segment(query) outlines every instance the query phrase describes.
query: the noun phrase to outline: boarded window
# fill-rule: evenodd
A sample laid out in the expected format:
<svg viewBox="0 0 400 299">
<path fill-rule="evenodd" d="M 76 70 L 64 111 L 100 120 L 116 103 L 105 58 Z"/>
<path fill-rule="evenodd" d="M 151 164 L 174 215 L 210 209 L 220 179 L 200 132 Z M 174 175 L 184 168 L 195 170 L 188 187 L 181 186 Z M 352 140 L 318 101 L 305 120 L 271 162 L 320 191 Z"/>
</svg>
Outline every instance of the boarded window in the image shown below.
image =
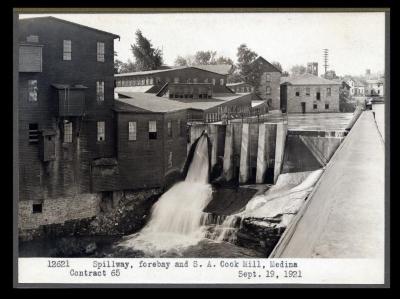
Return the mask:
<svg viewBox="0 0 400 299">
<path fill-rule="evenodd" d="M 105 122 L 103 121 L 98 121 L 97 124 L 97 141 L 104 141 L 105 139 Z"/>
<path fill-rule="evenodd" d="M 31 102 L 37 102 L 37 90 L 38 92 L 37 84 L 37 80 L 28 80 L 28 101 Z"/>
<path fill-rule="evenodd" d="M 266 87 L 266 94 L 269 95 L 271 94 L 271 87 Z"/>
<path fill-rule="evenodd" d="M 216 81 L 214 77 L 212 80 L 212 84 L 215 85 L 216 83 Z"/>
<path fill-rule="evenodd" d="M 102 42 L 97 42 L 97 61 L 100 62 L 104 62 L 105 60 L 105 44 Z"/>
<path fill-rule="evenodd" d="M 42 204 L 33 204 L 32 207 L 32 213 L 42 213 Z"/>
<path fill-rule="evenodd" d="M 310 94 L 310 88 L 306 88 L 306 95 L 309 96 Z"/>
<path fill-rule="evenodd" d="M 206 78 L 205 80 L 204 78 L 204 83 L 208 83 L 208 78 Z"/>
<path fill-rule="evenodd" d="M 327 96 L 331 96 L 331 88 L 327 88 Z"/>
<path fill-rule="evenodd" d="M 72 58 L 72 44 L 71 40 L 63 40 L 63 60 L 71 60 Z"/>
<path fill-rule="evenodd" d="M 271 74 L 266 74 L 266 81 L 269 82 L 271 81 Z"/>
<path fill-rule="evenodd" d="M 72 122 L 66 121 L 64 124 L 64 142 L 67 143 L 71 143 L 72 141 L 72 131 L 73 127 L 72 126 Z"/>
<path fill-rule="evenodd" d="M 128 125 L 128 140 L 133 141 L 131 140 L 136 140 L 137 136 L 137 126 L 136 122 L 129 122 Z"/>
<path fill-rule="evenodd" d="M 198 83 L 198 79 L 196 78 L 194 78 L 193 81 L 193 83 Z"/>
<path fill-rule="evenodd" d="M 97 101 L 104 101 L 104 81 L 97 81 L 96 84 L 96 95 Z"/>
<path fill-rule="evenodd" d="M 179 83 L 179 77 L 175 77 L 174 79 L 174 83 Z"/>
<path fill-rule="evenodd" d="M 149 121 L 149 139 L 157 139 L 157 130 L 156 121 Z"/>
<path fill-rule="evenodd" d="M 220 79 L 220 85 L 224 85 L 224 79 Z"/>
<path fill-rule="evenodd" d="M 30 143 L 38 143 L 39 139 L 39 127 L 37 123 L 30 123 L 28 127 L 29 144 Z"/>
</svg>

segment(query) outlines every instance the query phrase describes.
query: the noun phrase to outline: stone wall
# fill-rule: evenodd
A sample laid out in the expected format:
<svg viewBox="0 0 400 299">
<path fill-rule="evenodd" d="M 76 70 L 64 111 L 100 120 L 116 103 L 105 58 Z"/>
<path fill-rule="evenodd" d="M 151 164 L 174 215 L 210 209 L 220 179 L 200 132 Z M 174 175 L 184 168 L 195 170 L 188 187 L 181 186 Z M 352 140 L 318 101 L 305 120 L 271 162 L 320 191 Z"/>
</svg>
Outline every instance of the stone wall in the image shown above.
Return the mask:
<svg viewBox="0 0 400 299">
<path fill-rule="evenodd" d="M 47 199 L 41 202 L 42 204 L 42 213 L 33 213 L 33 204 L 37 203 L 32 200 L 21 201 L 19 202 L 18 217 L 19 217 L 18 226 L 19 230 L 35 229 L 42 225 L 57 224 L 63 223 L 68 220 L 88 218 L 96 216 L 99 211 L 101 197 L 101 193 L 96 193 L 92 194 L 87 193 L 69 197 L 63 197 L 52 199 Z"/>
<path fill-rule="evenodd" d="M 258 87 L 256 92 L 262 99 L 268 101 L 270 98 L 271 100 L 270 110 L 279 110 L 280 108 L 280 83 L 281 73 L 277 72 L 264 72 L 261 77 L 260 81 L 260 85 Z M 267 82 L 267 74 L 269 74 L 271 79 Z M 270 87 L 270 93 L 267 93 L 267 87 Z"/>
<path fill-rule="evenodd" d="M 46 200 L 43 203 L 41 213 L 33 213 L 32 206 L 34 201 L 21 201 L 19 204 L 18 218 L 19 239 L 23 241 L 41 238 L 55 238 L 69 236 L 96 236 L 100 235 L 107 236 L 112 236 L 129 234 L 142 228 L 146 221 L 152 206 L 162 193 L 161 188 L 154 188 L 152 189 L 133 191 L 122 191 L 87 194 L 81 194 L 73 198 L 69 197 Z"/>
<path fill-rule="evenodd" d="M 300 103 L 305 103 L 305 112 L 308 113 L 335 112 L 339 112 L 339 85 L 320 85 L 316 86 L 312 85 L 297 86 L 287 85 L 287 113 L 302 113 L 302 104 Z M 319 88 L 320 92 L 320 100 L 317 100 L 316 95 Z M 330 97 L 327 93 L 327 88 L 331 88 L 331 94 Z M 327 109 L 324 104 L 329 104 L 329 108 Z M 299 96 L 296 96 L 296 91 L 299 91 Z M 309 94 L 307 94 L 307 88 L 309 88 Z M 313 106 L 316 105 L 316 108 Z"/>
</svg>

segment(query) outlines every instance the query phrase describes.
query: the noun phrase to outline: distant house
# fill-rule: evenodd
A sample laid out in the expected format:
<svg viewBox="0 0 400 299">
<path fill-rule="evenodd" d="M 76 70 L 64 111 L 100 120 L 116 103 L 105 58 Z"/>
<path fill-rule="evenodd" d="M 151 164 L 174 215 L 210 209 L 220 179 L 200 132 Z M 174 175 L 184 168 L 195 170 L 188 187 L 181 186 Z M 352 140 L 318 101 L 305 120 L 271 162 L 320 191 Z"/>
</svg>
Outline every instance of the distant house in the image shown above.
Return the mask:
<svg viewBox="0 0 400 299">
<path fill-rule="evenodd" d="M 281 71 L 265 59 L 260 56 L 251 63 L 251 67 L 257 71 L 261 74 L 259 81 L 255 90 L 255 93 L 268 103 L 270 110 L 277 110 L 281 109 L 280 96 L 280 85 Z M 247 78 L 246 82 L 250 83 L 253 78 Z"/>
<path fill-rule="evenodd" d="M 367 82 L 366 93 L 367 96 L 384 96 L 384 82 L 383 78 L 379 79 L 372 79 L 365 81 Z"/>
<path fill-rule="evenodd" d="M 235 83 L 230 83 L 226 85 L 229 89 L 236 93 L 245 93 L 254 92 L 254 87 L 251 85 L 245 82 L 239 82 Z"/>
<path fill-rule="evenodd" d="M 345 78 L 345 82 L 350 86 L 350 95 L 353 96 L 365 96 L 366 83 L 359 79 L 354 78 L 350 77 L 346 77 L 348 78 Z"/>
<path fill-rule="evenodd" d="M 327 112 L 339 112 L 339 89 L 341 84 L 335 81 L 328 80 L 311 74 L 304 74 L 298 76 L 282 78 L 281 91 L 281 96 L 282 110 L 291 113 L 304 113 Z"/>
</svg>

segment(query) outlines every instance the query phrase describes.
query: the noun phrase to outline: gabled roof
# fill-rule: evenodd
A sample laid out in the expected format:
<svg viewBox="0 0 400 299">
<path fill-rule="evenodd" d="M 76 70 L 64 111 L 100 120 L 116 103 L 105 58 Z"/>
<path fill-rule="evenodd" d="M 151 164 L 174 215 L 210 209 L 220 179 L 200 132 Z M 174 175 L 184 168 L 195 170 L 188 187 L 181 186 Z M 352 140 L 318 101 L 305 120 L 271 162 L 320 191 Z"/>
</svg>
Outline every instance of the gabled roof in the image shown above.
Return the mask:
<svg viewBox="0 0 400 299">
<path fill-rule="evenodd" d="M 192 67 L 193 67 L 211 72 L 216 73 L 223 75 L 228 75 L 230 72 L 233 66 L 228 64 L 217 64 L 215 65 L 192 65 Z"/>
<path fill-rule="evenodd" d="M 106 35 L 110 35 L 111 36 L 115 39 L 117 38 L 120 39 L 120 36 L 115 34 L 104 31 L 91 27 L 76 23 L 65 20 L 50 16 L 46 16 L 48 17 L 39 17 L 29 18 L 19 19 L 20 22 L 30 21 L 41 20 L 47 20 L 59 22 L 74 26 L 76 26 L 99 33 Z"/>
<path fill-rule="evenodd" d="M 338 85 L 342 84 L 340 83 L 320 77 L 307 73 L 298 76 L 286 77 L 287 78 L 285 82 L 284 82 L 280 84 L 299 85 Z"/>
<path fill-rule="evenodd" d="M 250 64 L 254 64 L 258 62 L 262 62 L 264 67 L 265 71 L 270 72 L 277 72 L 282 73 L 281 71 L 265 59 L 261 56 L 259 56 Z"/>
</svg>

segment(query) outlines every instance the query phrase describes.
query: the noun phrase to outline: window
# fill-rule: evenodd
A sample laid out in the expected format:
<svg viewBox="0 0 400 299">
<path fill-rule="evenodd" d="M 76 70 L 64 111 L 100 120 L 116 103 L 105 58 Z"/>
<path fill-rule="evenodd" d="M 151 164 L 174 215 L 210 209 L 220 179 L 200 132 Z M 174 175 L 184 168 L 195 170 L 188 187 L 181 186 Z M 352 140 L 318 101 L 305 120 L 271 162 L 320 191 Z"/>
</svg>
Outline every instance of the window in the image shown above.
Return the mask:
<svg viewBox="0 0 400 299">
<path fill-rule="evenodd" d="M 38 43 L 39 41 L 39 36 L 35 35 L 29 35 L 28 37 L 27 35 L 26 41 L 32 43 Z"/>
<path fill-rule="evenodd" d="M 318 88 L 316 94 L 316 99 L 319 100 L 321 99 L 321 95 L 320 88 Z"/>
<path fill-rule="evenodd" d="M 71 143 L 72 141 L 72 122 L 66 121 L 64 123 L 64 143 Z"/>
<path fill-rule="evenodd" d="M 325 104 L 325 109 L 329 109 L 329 104 Z"/>
<path fill-rule="evenodd" d="M 185 122 L 179 119 L 178 122 L 179 136 L 184 137 L 185 135 Z"/>
<path fill-rule="evenodd" d="M 167 127 L 168 137 L 171 138 L 172 138 L 172 122 L 170 121 L 167 122 Z"/>
<path fill-rule="evenodd" d="M 224 85 L 224 79 L 220 79 L 220 85 Z"/>
<path fill-rule="evenodd" d="M 269 82 L 271 81 L 271 74 L 266 74 L 266 81 Z"/>
<path fill-rule="evenodd" d="M 32 207 L 32 212 L 33 214 L 38 213 L 42 213 L 42 204 L 35 203 L 37 204 L 33 204 Z"/>
<path fill-rule="evenodd" d="M 157 132 L 156 121 L 149 121 L 149 139 L 157 139 Z"/>
<path fill-rule="evenodd" d="M 97 81 L 96 84 L 96 95 L 97 101 L 104 101 L 104 81 Z"/>
<path fill-rule="evenodd" d="M 100 62 L 104 62 L 105 60 L 105 44 L 102 42 L 97 42 L 97 61 Z"/>
<path fill-rule="evenodd" d="M 300 96 L 300 88 L 296 88 L 295 92 L 295 96 Z"/>
<path fill-rule="evenodd" d="M 174 79 L 174 83 L 179 83 L 179 77 L 175 77 Z"/>
<path fill-rule="evenodd" d="M 29 128 L 28 132 L 29 138 L 29 143 L 38 143 L 39 139 L 39 127 L 37 123 L 30 123 L 28 128 Z"/>
<path fill-rule="evenodd" d="M 331 96 L 331 88 L 327 88 L 327 96 Z"/>
<path fill-rule="evenodd" d="M 28 101 L 31 102 L 37 102 L 37 89 L 38 91 L 37 84 L 37 80 L 28 80 Z"/>
<path fill-rule="evenodd" d="M 128 122 L 128 140 L 132 141 L 136 140 L 137 136 L 137 126 L 136 122 Z"/>
<path fill-rule="evenodd" d="M 72 58 L 72 45 L 71 40 L 63 40 L 63 60 L 71 60 Z"/>
<path fill-rule="evenodd" d="M 97 124 L 97 141 L 104 141 L 105 139 L 105 122 L 103 121 L 98 121 Z"/>
<path fill-rule="evenodd" d="M 313 108 L 314 110 L 318 108 L 317 104 L 313 104 Z"/>
<path fill-rule="evenodd" d="M 306 95 L 309 96 L 310 94 L 310 88 L 306 88 Z"/>
<path fill-rule="evenodd" d="M 266 94 L 269 95 L 271 94 L 271 87 L 266 87 Z"/>
<path fill-rule="evenodd" d="M 216 81 L 214 77 L 212 80 L 212 84 L 215 85 L 216 83 Z"/>
</svg>

